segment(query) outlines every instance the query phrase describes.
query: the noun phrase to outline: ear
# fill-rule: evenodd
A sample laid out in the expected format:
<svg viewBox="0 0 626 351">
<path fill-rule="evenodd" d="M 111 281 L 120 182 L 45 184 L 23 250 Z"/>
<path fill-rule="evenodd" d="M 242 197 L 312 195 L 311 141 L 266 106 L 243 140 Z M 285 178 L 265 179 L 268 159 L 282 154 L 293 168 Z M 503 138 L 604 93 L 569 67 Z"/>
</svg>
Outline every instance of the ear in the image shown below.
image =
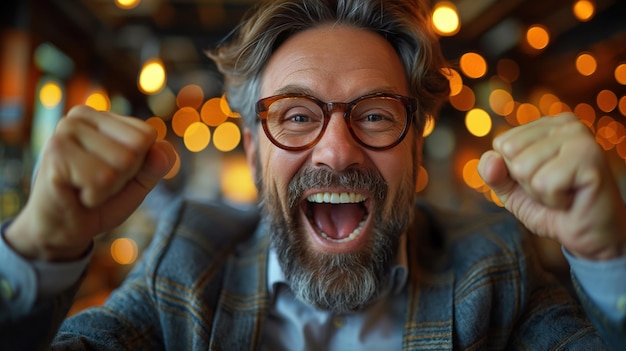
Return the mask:
<svg viewBox="0 0 626 351">
<path fill-rule="evenodd" d="M 243 131 L 244 150 L 245 150 L 247 162 L 253 176 L 255 178 L 258 170 L 256 169 L 257 165 L 256 158 L 257 160 L 257 145 L 254 138 L 252 131 L 246 126 Z"/>
</svg>

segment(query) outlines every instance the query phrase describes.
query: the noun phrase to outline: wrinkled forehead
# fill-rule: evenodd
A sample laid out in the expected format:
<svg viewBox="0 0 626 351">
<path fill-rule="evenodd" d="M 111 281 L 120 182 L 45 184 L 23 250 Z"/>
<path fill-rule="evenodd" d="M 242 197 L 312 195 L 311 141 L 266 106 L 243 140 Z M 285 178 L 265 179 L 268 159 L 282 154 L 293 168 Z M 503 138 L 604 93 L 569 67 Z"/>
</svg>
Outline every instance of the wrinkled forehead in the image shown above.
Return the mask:
<svg viewBox="0 0 626 351">
<path fill-rule="evenodd" d="M 391 44 L 378 34 L 364 29 L 346 26 L 334 26 L 326 25 L 306 30 L 293 35 L 278 47 L 268 61 L 261 75 L 261 97 L 265 97 L 293 91 L 284 91 L 289 87 L 303 89 L 326 101 L 347 101 L 376 90 L 406 95 L 408 88 L 405 71 L 400 59 Z"/>
</svg>

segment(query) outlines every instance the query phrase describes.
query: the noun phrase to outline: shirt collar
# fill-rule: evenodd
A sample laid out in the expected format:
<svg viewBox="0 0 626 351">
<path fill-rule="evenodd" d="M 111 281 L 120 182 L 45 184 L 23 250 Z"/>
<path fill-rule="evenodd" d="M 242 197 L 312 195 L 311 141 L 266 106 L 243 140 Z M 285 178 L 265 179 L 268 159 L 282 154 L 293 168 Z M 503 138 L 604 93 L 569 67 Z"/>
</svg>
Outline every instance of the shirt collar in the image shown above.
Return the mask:
<svg viewBox="0 0 626 351">
<path fill-rule="evenodd" d="M 406 233 L 400 237 L 400 241 L 398 247 L 398 251 L 396 255 L 396 262 L 391 270 L 390 279 L 391 294 L 397 294 L 401 292 L 407 284 L 408 276 L 407 239 Z M 279 263 L 278 257 L 275 249 L 270 245 L 268 256 L 267 286 L 270 297 L 273 297 L 276 291 L 278 286 L 282 284 L 287 285 L 284 273 Z"/>
</svg>

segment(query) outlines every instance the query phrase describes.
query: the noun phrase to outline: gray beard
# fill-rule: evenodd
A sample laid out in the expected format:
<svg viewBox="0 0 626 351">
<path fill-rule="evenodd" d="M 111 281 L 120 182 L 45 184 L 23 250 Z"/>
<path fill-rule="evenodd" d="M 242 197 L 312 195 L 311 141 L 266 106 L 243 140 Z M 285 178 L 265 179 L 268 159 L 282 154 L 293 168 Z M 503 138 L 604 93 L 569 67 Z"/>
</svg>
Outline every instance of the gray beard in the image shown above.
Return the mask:
<svg viewBox="0 0 626 351">
<path fill-rule="evenodd" d="M 269 221 L 271 242 L 276 251 L 282 269 L 293 293 L 299 299 L 320 309 L 341 312 L 361 309 L 380 294 L 388 284 L 390 269 L 395 260 L 400 237 L 412 219 L 414 195 L 412 184 L 402 184 L 412 188 L 399 191 L 396 199 L 387 199 L 388 187 L 381 174 L 371 170 L 353 170 L 338 174 L 322 169 L 304 169 L 293 178 L 288 187 L 288 208 L 283 212 L 277 193 L 261 191 L 262 208 Z M 299 221 L 299 201 L 304 190 L 318 187 L 338 187 L 350 189 L 369 189 L 375 206 L 369 216 L 373 216 L 373 232 L 364 248 L 357 252 L 343 253 L 328 253 L 320 252 L 308 246 L 307 242 L 305 224 Z M 385 200 L 390 200 L 394 211 L 385 212 Z"/>
</svg>

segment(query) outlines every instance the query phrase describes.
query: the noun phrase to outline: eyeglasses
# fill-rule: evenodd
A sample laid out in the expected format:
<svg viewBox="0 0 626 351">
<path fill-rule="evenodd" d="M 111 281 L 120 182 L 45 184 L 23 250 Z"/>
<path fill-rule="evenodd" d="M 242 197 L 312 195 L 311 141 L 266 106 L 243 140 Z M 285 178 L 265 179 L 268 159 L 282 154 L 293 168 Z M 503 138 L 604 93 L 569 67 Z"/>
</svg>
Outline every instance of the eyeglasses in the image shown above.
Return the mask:
<svg viewBox="0 0 626 351">
<path fill-rule="evenodd" d="M 275 146 L 290 151 L 301 151 L 311 148 L 321 139 L 330 120 L 331 113 L 337 110 L 343 110 L 343 117 L 353 138 L 361 145 L 372 150 L 384 150 L 392 148 L 401 142 L 408 132 L 412 120 L 417 108 L 417 103 L 416 99 L 404 96 L 384 93 L 375 93 L 360 97 L 350 102 L 324 102 L 314 97 L 300 94 L 288 94 L 272 96 L 259 100 L 256 105 L 256 110 L 266 135 Z"/>
</svg>

